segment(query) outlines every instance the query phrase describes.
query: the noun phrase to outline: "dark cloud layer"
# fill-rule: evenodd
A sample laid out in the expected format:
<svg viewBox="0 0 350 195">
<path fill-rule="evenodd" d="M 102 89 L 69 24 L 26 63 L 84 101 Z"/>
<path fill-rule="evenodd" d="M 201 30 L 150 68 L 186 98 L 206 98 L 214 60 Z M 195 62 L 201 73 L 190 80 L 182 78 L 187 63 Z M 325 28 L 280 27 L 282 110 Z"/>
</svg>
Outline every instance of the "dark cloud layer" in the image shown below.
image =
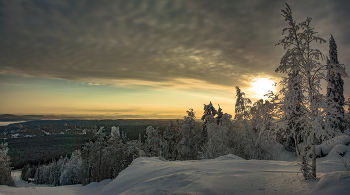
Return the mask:
<svg viewBox="0 0 350 195">
<path fill-rule="evenodd" d="M 108 1 L 78 0 L 71 1 L 67 0 L 54 1 L 38 0 L 0 0 L 0 74 L 12 73 L 40 77 L 82 81 L 92 81 L 117 79 L 172 83 L 177 79 L 195 79 L 214 84 L 230 86 L 240 85 L 246 78 L 259 74 L 276 75 L 274 71 L 285 51 L 280 47 L 274 46 L 282 37 L 282 29 L 287 26 L 279 11 L 285 8 L 284 2 L 267 0 L 259 1 L 251 1 L 173 0 L 112 0 Z M 314 28 L 327 38 L 331 32 L 335 36 L 339 48 L 344 50 L 339 52 L 341 63 L 345 64 L 350 60 L 348 56 L 350 43 L 349 32 L 349 1 L 293 1 L 289 3 L 296 17 L 300 21 L 308 16 L 314 17 Z"/>
</svg>

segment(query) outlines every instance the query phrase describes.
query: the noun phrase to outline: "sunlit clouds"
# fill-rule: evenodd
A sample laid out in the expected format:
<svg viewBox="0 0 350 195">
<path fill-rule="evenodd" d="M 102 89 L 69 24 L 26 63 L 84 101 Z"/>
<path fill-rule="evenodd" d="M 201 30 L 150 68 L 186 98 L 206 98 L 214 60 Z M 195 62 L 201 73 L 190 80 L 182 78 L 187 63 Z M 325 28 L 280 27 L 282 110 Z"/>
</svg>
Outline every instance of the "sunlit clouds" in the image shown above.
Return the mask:
<svg viewBox="0 0 350 195">
<path fill-rule="evenodd" d="M 198 115 L 202 114 L 203 104 L 211 102 L 215 105 L 220 104 L 224 112 L 234 113 L 235 86 L 239 86 L 252 99 L 263 98 L 264 91 L 269 90 L 269 81 L 277 82 L 282 75 L 274 72 L 286 50 L 274 45 L 283 38 L 282 29 L 287 26 L 280 12 L 285 6 L 285 2 L 267 0 L 259 1 L 165 0 L 152 0 L 76 1 L 62 0 L 58 1 L 36 0 L 0 0 L 0 114 L 28 113 L 53 114 L 96 114 L 117 117 L 127 116 L 152 118 L 158 115 L 177 118 L 183 116 L 188 108 L 194 108 Z M 343 18 L 349 18 L 349 1 L 328 1 L 294 1 L 289 3 L 297 20 L 302 20 L 309 16 L 315 18 L 312 22 L 319 35 L 327 40 L 330 34 L 334 36 L 338 46 L 339 63 L 347 64 L 350 60 L 349 22 Z M 327 43 L 319 46 L 326 56 L 329 48 Z M 345 85 L 345 96 L 350 96 L 350 87 Z M 262 83 L 267 85 L 255 86 Z"/>
</svg>

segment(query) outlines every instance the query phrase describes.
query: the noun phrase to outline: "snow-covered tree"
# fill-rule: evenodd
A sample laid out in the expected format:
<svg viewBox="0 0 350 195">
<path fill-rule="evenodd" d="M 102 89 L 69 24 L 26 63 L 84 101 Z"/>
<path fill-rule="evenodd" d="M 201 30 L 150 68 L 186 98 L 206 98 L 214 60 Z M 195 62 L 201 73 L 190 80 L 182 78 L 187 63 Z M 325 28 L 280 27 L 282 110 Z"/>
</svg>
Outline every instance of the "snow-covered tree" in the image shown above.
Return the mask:
<svg viewBox="0 0 350 195">
<path fill-rule="evenodd" d="M 346 126 L 344 112 L 344 97 L 343 93 L 344 89 L 344 82 L 341 76 L 348 76 L 345 74 L 345 69 L 343 65 L 339 64 L 337 52 L 337 46 L 335 41 L 332 35 L 329 41 L 329 58 L 327 61 L 327 94 L 326 98 L 327 103 L 326 122 L 327 127 L 336 130 L 334 131 L 339 131 L 344 132 Z"/>
<path fill-rule="evenodd" d="M 59 182 L 60 180 L 60 185 L 69 185 L 80 184 L 81 182 L 81 167 L 82 161 L 81 154 L 80 150 L 77 150 L 73 152 L 70 158 L 66 164 L 64 166 L 63 170 L 60 175 Z"/>
<path fill-rule="evenodd" d="M 155 156 L 159 156 L 161 149 L 161 135 L 157 127 L 155 130 L 152 126 L 150 126 L 146 128 L 146 132 L 145 139 L 146 137 L 145 143 L 145 147 L 144 147 L 146 155 L 150 157 Z"/>
<path fill-rule="evenodd" d="M 290 26 L 282 30 L 286 33 L 285 37 L 276 45 L 282 45 L 287 51 L 281 60 L 280 65 L 276 70 L 276 72 L 286 73 L 289 77 L 285 77 L 281 83 L 283 88 L 282 92 L 285 96 L 282 108 L 284 112 L 283 117 L 285 121 L 283 129 L 289 129 L 293 136 L 297 155 L 301 158 L 301 169 L 305 179 L 316 178 L 316 149 L 315 151 L 316 138 L 321 140 L 331 133 L 321 126 L 323 120 L 322 111 L 323 106 L 322 96 L 319 92 L 321 79 L 325 77 L 322 71 L 323 66 L 317 61 L 325 57 L 319 50 L 311 48 L 311 42 L 325 43 L 326 41 L 319 37 L 315 36 L 316 33 L 310 25 L 312 18 L 308 17 L 304 22 L 297 24 L 293 18 L 291 8 L 287 5 L 286 10 L 282 10 L 282 15 Z M 308 160 L 308 153 L 312 153 L 312 163 L 310 168 Z"/>
<path fill-rule="evenodd" d="M 250 99 L 245 97 L 245 93 L 241 91 L 239 87 L 237 85 L 236 87 L 236 95 L 235 112 L 235 118 L 233 118 L 238 120 L 245 119 L 250 119 L 250 109 L 251 101 Z"/>
<path fill-rule="evenodd" d="M 301 133 L 305 127 L 306 122 L 307 110 L 305 103 L 305 97 L 301 85 L 301 79 L 300 71 L 301 71 L 297 65 L 292 65 L 288 73 L 288 77 L 283 77 L 283 79 L 280 83 L 283 87 L 280 92 L 282 96 L 280 103 L 280 114 L 279 135 L 283 145 L 285 146 L 287 150 L 292 151 L 296 151 L 296 143 L 302 140 L 301 137 Z"/>
<path fill-rule="evenodd" d="M 176 160 L 178 155 L 177 146 L 181 139 L 181 134 L 180 136 L 179 127 L 180 123 L 179 120 L 174 121 L 170 120 L 168 125 L 163 133 L 161 144 L 161 155 L 164 159 L 169 160 Z"/>
<path fill-rule="evenodd" d="M 177 159 L 180 160 L 192 160 L 199 159 L 199 153 L 201 149 L 201 147 L 203 143 L 203 137 L 202 130 L 199 126 L 197 122 L 195 120 L 195 114 L 192 108 L 191 110 L 187 111 L 187 116 L 185 116 L 183 120 L 179 121 L 179 133 L 181 137 L 181 139 L 177 145 L 178 156 Z"/>
<path fill-rule="evenodd" d="M 232 153 L 232 150 L 230 149 L 228 144 L 229 140 L 227 134 L 229 133 L 230 129 L 225 125 L 218 125 L 215 123 L 209 123 L 207 129 L 208 127 L 208 140 L 203 147 L 203 149 L 202 158 L 207 159 L 211 159 L 224 155 L 231 153 Z"/>
<path fill-rule="evenodd" d="M 248 155 L 249 153 L 249 158 L 254 159 L 262 159 L 266 160 L 271 159 L 276 159 L 280 148 L 278 146 L 275 135 L 275 125 L 273 119 L 275 111 L 276 105 L 273 101 L 263 100 L 261 99 L 256 102 L 252 106 L 250 111 L 251 115 L 251 120 L 252 130 L 249 129 L 247 133 L 251 140 L 247 141 L 250 142 L 249 150 Z"/>
<path fill-rule="evenodd" d="M 11 169 L 10 164 L 11 166 L 10 157 L 7 155 L 8 151 L 8 144 L 6 143 L 1 143 L 0 146 L 0 185 L 4 185 L 15 186 L 14 181 L 11 176 Z"/>
<path fill-rule="evenodd" d="M 232 116 L 226 113 L 224 114 L 222 113 L 222 109 L 219 107 L 216 118 L 211 119 L 207 121 L 209 121 L 206 126 L 208 139 L 206 143 L 202 146 L 202 158 L 208 159 L 212 159 L 217 157 L 231 153 L 233 153 L 232 144 L 231 146 L 232 139 L 231 141 L 232 136 L 229 135 L 232 134 L 233 125 L 232 127 Z"/>
<path fill-rule="evenodd" d="M 201 119 L 204 122 L 202 126 L 202 135 L 203 139 L 201 144 L 202 144 L 206 143 L 208 138 L 207 127 L 208 124 L 213 122 L 215 115 L 219 114 L 218 113 L 214 107 L 211 102 L 208 105 L 204 104 L 204 112 Z M 189 112 L 188 110 L 187 112 Z M 193 113 L 193 110 L 192 111 Z"/>
</svg>

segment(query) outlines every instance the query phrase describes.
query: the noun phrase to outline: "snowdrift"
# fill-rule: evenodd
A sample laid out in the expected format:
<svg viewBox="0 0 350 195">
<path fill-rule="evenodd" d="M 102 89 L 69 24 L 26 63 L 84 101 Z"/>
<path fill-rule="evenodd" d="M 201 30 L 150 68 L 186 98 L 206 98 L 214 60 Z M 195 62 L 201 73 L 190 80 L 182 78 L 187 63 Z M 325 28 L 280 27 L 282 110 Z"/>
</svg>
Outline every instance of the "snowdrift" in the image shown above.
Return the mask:
<svg viewBox="0 0 350 195">
<path fill-rule="evenodd" d="M 289 162 L 277 161 L 250 160 L 248 161 L 231 154 L 216 159 L 193 161 L 163 161 L 155 157 L 151 158 L 138 158 L 114 180 L 110 183 L 102 190 L 101 194 L 105 195 L 112 194 L 267 194 L 265 193 L 279 194 L 283 193 L 287 190 L 296 194 L 306 193 L 308 188 L 305 182 L 301 182 L 303 187 L 299 186 L 300 182 L 297 175 L 298 167 Z"/>
</svg>

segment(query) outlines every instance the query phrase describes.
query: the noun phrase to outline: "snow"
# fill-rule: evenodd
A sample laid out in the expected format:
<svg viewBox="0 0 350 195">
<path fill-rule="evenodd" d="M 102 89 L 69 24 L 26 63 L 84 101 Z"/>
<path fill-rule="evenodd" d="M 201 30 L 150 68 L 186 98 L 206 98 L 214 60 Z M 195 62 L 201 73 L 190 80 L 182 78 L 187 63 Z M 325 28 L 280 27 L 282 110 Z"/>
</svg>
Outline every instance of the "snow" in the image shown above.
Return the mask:
<svg viewBox="0 0 350 195">
<path fill-rule="evenodd" d="M 317 185 L 316 190 L 314 190 L 312 194 L 323 195 L 333 194 L 342 195 L 348 195 L 350 187 L 349 188 L 350 180 L 350 172 L 348 171 L 343 171 L 341 172 L 334 172 L 328 173 L 321 178 Z"/>
<path fill-rule="evenodd" d="M 0 195 L 5 195 L 9 194 L 14 195 L 63 195 L 61 194 L 68 195 L 95 195 L 100 193 L 104 186 L 106 186 L 112 180 L 104 180 L 100 182 L 94 182 L 89 184 L 85 186 L 79 185 L 72 185 L 52 187 L 45 185 L 36 185 L 32 183 L 27 183 L 20 179 L 21 171 L 17 170 L 12 172 L 12 177 L 15 179 L 16 187 L 11 187 L 3 185 L 0 185 Z"/>
<path fill-rule="evenodd" d="M 53 187 L 42 185 L 36 185 L 19 180 L 20 171 L 13 172 L 17 187 L 0 186 L 0 194 L 48 194 L 52 195 L 59 194 L 74 194 L 78 195 L 83 194 L 100 194 L 104 195 L 113 194 L 218 194 L 347 194 L 350 190 L 350 171 L 346 171 L 344 165 L 336 153 L 345 153 L 342 158 L 350 165 L 350 147 L 336 141 L 334 141 L 333 148 L 329 149 L 329 154 L 325 157 L 317 158 L 317 176 L 320 180 L 310 180 L 306 181 L 299 170 L 300 168 L 299 162 L 292 153 L 282 149 L 280 152 L 280 156 L 276 161 L 268 160 L 245 160 L 232 154 L 221 156 L 215 159 L 194 160 L 184 161 L 168 161 L 155 157 L 142 157 L 135 159 L 131 165 L 120 173 L 117 179 L 91 183 L 85 186 L 79 185 L 73 185 Z"/>
<path fill-rule="evenodd" d="M 328 155 L 326 154 L 331 153 L 331 150 L 337 145 L 348 145 L 350 142 L 350 136 L 338 136 L 329 141 L 325 142 L 320 145 L 316 146 L 316 155 L 319 156 L 322 152 L 324 155 Z M 350 133 L 348 129 L 346 132 L 349 133 Z"/>
</svg>

